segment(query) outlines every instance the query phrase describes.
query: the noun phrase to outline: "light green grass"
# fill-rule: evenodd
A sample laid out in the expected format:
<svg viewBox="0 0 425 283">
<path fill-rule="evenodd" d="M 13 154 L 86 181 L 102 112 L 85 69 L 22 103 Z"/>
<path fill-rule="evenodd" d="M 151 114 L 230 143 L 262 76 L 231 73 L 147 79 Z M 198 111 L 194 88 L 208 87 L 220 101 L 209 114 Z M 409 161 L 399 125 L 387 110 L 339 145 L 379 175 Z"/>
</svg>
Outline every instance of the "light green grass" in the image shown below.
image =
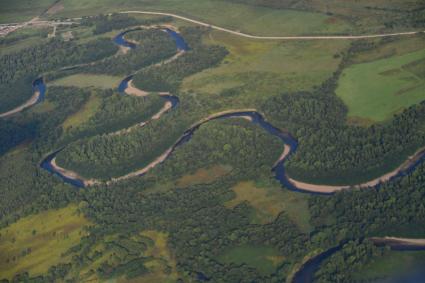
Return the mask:
<svg viewBox="0 0 425 283">
<path fill-rule="evenodd" d="M 354 278 L 361 280 L 364 280 L 376 278 L 381 278 L 389 276 L 395 276 L 409 271 L 424 265 L 425 263 L 425 251 L 390 251 L 383 257 L 374 260 L 356 273 L 358 275 Z"/>
<path fill-rule="evenodd" d="M 77 74 L 65 77 L 64 77 L 54 81 L 50 82 L 49 85 L 58 86 L 73 86 L 81 88 L 93 87 L 105 89 L 116 89 L 123 78 L 119 77 L 112 76 L 106 75 L 84 74 Z"/>
<path fill-rule="evenodd" d="M 57 210 L 51 210 L 23 218 L 11 225 L 0 230 L 0 278 L 6 278 L 11 279 L 14 274 L 26 271 L 32 276 L 39 275 L 47 271 L 50 266 L 70 260 L 62 257 L 62 253 L 66 252 L 69 248 L 77 244 L 86 233 L 83 229 L 83 227 L 90 224 L 86 218 L 82 215 L 77 214 L 77 205 L 71 205 L 67 207 Z M 32 250 L 28 253 L 24 254 L 28 249 Z"/>
<path fill-rule="evenodd" d="M 284 211 L 288 214 L 289 218 L 299 227 L 301 231 L 308 233 L 313 229 L 309 222 L 310 218 L 307 197 L 302 195 L 265 184 L 258 184 L 258 186 L 252 182 L 241 182 L 232 188 L 236 195 L 236 197 L 224 204 L 228 207 L 231 208 L 245 201 L 255 209 L 256 213 L 254 221 L 258 223 L 265 224 L 274 221 L 279 214 Z"/>
<path fill-rule="evenodd" d="M 243 245 L 245 246 L 234 247 L 230 249 L 223 254 L 218 257 L 218 261 L 225 263 L 245 264 L 251 267 L 258 269 L 262 273 L 266 275 L 273 273 L 276 269 L 277 265 L 281 263 L 284 259 L 283 256 L 279 255 L 279 252 L 273 248 L 268 246 L 253 246 Z"/>
<path fill-rule="evenodd" d="M 425 99 L 425 80 L 413 72 L 409 71 L 408 64 L 425 58 L 425 48 L 423 50 L 366 63 L 352 65 L 343 72 L 339 81 L 336 93 L 345 103 L 348 107 L 349 111 L 348 113 L 349 117 L 368 119 L 375 121 L 383 121 L 392 117 L 392 115 L 408 107 Z"/>
<path fill-rule="evenodd" d="M 206 21 L 212 24 L 220 25 L 225 27 L 247 32 L 265 35 L 328 33 L 348 31 L 349 27 L 343 20 L 334 23 L 327 21 L 330 17 L 323 14 L 290 10 L 284 10 L 265 8 L 214 0 L 183 0 L 179 1 L 171 0 L 158 0 L 154 1 L 138 0 L 126 0 L 122 1 L 102 0 L 85 1 L 79 0 L 62 0 L 65 9 L 59 13 L 58 16 L 77 16 L 127 10 L 153 10 L 174 13 L 196 19 Z"/>
</svg>

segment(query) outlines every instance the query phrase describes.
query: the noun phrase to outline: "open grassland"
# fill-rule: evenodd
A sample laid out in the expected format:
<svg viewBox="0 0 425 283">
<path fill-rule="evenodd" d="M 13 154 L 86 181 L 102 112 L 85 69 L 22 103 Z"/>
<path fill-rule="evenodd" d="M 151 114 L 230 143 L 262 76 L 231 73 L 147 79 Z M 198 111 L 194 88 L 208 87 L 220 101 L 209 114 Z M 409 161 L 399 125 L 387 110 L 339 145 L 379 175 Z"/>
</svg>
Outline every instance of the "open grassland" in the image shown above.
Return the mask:
<svg viewBox="0 0 425 283">
<path fill-rule="evenodd" d="M 113 89 L 117 88 L 120 82 L 123 78 L 108 75 L 90 74 L 76 74 L 72 75 L 58 79 L 49 83 L 49 85 L 58 86 L 67 86 L 65 87 L 73 86 L 81 88 L 93 87 L 107 89 Z"/>
<path fill-rule="evenodd" d="M 71 17 L 117 11 L 134 10 L 147 10 L 160 11 L 174 13 L 229 28 L 239 30 L 245 32 L 266 35 L 271 35 L 286 34 L 290 35 L 301 34 L 313 34 L 336 33 L 346 32 L 351 28 L 344 20 L 328 21 L 331 17 L 324 14 L 289 10 L 283 10 L 266 8 L 215 0 L 183 0 L 179 1 L 169 0 L 160 0 L 154 1 L 140 0 L 136 1 L 130 0 L 126 0 L 118 2 L 110 0 L 96 0 L 92 1 L 70 0 L 65 0 L 61 2 L 64 6 L 64 10 L 60 11 L 58 15 Z"/>
<path fill-rule="evenodd" d="M 62 126 L 64 130 L 66 130 L 70 128 L 75 128 L 81 125 L 85 122 L 91 117 L 93 116 L 101 104 L 101 98 L 97 95 L 94 93 L 92 93 L 89 99 L 79 111 L 72 115 L 67 118 L 64 122 Z"/>
<path fill-rule="evenodd" d="M 246 202 L 255 209 L 256 213 L 255 218 L 256 222 L 263 224 L 272 222 L 282 211 L 286 212 L 289 217 L 302 231 L 307 233 L 311 231 L 312 228 L 309 222 L 310 218 L 308 207 L 307 197 L 281 188 L 276 186 L 274 187 L 267 185 L 258 184 L 258 186 L 252 182 L 241 182 L 232 188 L 236 195 L 235 198 L 229 201 L 225 204 L 229 209 L 243 202 Z"/>
<path fill-rule="evenodd" d="M 262 274 L 267 275 L 273 273 L 277 267 L 284 259 L 274 248 L 266 246 L 259 246 L 245 245 L 243 246 L 234 247 L 229 249 L 218 257 L 219 261 L 224 263 L 245 264 L 251 267 L 258 269 Z"/>
<path fill-rule="evenodd" d="M 232 170 L 232 166 L 216 165 L 211 167 L 198 169 L 197 171 L 192 174 L 185 175 L 176 181 L 176 185 L 179 187 L 188 187 L 192 185 L 203 184 L 207 184 L 211 183 L 220 178 L 228 174 Z"/>
<path fill-rule="evenodd" d="M 20 1 L 8 0 L 0 0 L 0 23 L 5 23 L 25 21 L 29 20 L 34 17 L 39 15 L 52 5 L 56 0 L 40 0 L 34 1 L 24 0 Z"/>
<path fill-rule="evenodd" d="M 191 90 L 199 93 L 214 94 L 221 93 L 221 98 L 224 99 L 231 96 L 238 95 L 238 99 L 249 99 L 279 94 L 283 92 L 290 92 L 304 90 L 311 90 L 314 86 L 318 85 L 331 76 L 338 66 L 341 59 L 338 55 L 350 45 L 345 41 L 330 42 L 326 41 L 262 41 L 246 39 L 216 31 L 212 31 L 208 37 L 204 39 L 206 43 L 222 45 L 226 47 L 230 53 L 218 67 L 206 70 L 185 79 L 182 90 Z"/>
<path fill-rule="evenodd" d="M 363 50 L 355 53 L 351 59 L 350 57 L 350 63 L 355 64 L 370 62 L 395 56 L 402 55 L 413 52 L 418 51 L 423 49 L 425 45 L 425 37 L 421 35 L 417 35 L 413 36 L 403 37 L 398 38 L 384 39 L 380 39 L 368 40 L 371 42 L 376 44 L 374 48 Z"/>
<path fill-rule="evenodd" d="M 368 119 L 375 121 L 383 121 L 392 117 L 392 115 L 411 105 L 419 102 L 425 99 L 425 49 L 422 50 L 371 62 L 353 65 L 344 70 L 340 78 L 336 94 L 341 97 L 348 107 L 349 111 L 348 113 L 349 117 Z"/>
<path fill-rule="evenodd" d="M 27 271 L 32 277 L 46 272 L 50 266 L 55 265 L 61 262 L 66 262 L 67 258 L 62 257 L 63 253 L 73 246 L 77 244 L 86 233 L 83 228 L 91 223 L 82 215 L 78 214 L 76 205 L 72 205 L 58 210 L 50 210 L 20 219 L 19 221 L 11 225 L 0 230 L 0 278 L 6 278 L 11 279 L 14 274 Z"/>
<path fill-rule="evenodd" d="M 386 277 L 388 276 L 395 277 L 416 271 L 423 270 L 423 266 L 425 265 L 425 251 L 390 251 L 385 256 L 373 261 L 368 264 L 358 272 L 355 278 L 361 281 L 373 279 Z M 410 281 L 413 282 L 420 282 L 418 281 Z M 402 282 L 401 280 L 396 282 Z"/>
</svg>

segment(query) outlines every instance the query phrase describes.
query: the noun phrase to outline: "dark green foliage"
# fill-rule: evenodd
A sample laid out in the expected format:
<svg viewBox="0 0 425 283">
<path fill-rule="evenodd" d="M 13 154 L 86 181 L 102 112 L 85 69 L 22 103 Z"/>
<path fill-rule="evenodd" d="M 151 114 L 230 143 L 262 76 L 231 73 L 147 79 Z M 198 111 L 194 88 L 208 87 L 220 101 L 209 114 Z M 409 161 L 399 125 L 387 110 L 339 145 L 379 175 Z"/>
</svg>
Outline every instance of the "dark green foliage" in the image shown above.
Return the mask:
<svg viewBox="0 0 425 283">
<path fill-rule="evenodd" d="M 0 156 L 6 152 L 10 149 L 26 140 L 30 139 L 34 136 L 35 132 L 34 125 L 28 124 L 21 124 L 12 120 L 4 120 L 0 119 Z"/>
</svg>

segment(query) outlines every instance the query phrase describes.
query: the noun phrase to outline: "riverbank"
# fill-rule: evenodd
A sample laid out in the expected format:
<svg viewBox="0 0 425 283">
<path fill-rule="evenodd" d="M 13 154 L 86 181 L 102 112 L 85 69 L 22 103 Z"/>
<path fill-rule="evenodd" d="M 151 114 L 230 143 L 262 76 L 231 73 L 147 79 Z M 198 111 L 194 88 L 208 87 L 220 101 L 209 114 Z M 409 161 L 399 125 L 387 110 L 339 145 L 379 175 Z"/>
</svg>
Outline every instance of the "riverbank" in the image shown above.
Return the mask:
<svg viewBox="0 0 425 283">
<path fill-rule="evenodd" d="M 418 150 L 399 166 L 394 170 L 374 179 L 360 184 L 350 186 L 348 185 L 319 185 L 302 182 L 291 178 L 287 175 L 286 176 L 288 181 L 300 190 L 308 192 L 329 194 L 348 189 L 362 189 L 366 188 L 375 187 L 381 184 L 389 181 L 401 173 L 407 170 L 421 159 L 425 157 L 425 147 Z"/>
<path fill-rule="evenodd" d="M 0 114 L 0 118 L 4 118 L 15 114 L 22 111 L 27 108 L 37 103 L 40 97 L 41 93 L 39 90 L 35 91 L 31 98 L 28 101 L 21 105 L 11 110 L 4 113 Z"/>
</svg>

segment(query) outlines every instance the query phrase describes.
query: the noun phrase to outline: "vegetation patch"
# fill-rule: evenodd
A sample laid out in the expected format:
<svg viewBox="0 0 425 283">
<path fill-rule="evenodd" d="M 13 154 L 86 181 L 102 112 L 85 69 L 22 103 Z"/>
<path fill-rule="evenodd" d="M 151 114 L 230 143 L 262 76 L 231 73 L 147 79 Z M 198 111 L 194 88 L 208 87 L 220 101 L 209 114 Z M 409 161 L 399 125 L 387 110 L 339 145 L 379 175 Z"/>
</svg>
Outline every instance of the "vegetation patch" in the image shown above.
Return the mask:
<svg viewBox="0 0 425 283">
<path fill-rule="evenodd" d="M 82 124 L 95 114 L 96 111 L 99 107 L 101 103 L 101 100 L 99 96 L 98 96 L 94 93 L 93 92 L 88 100 L 80 110 L 76 113 L 68 117 L 64 122 L 62 126 L 62 128 L 66 130 L 71 127 L 77 127 Z"/>
<path fill-rule="evenodd" d="M 0 230 L 0 254 L 2 255 L 0 259 L 0 269 L 1 277 L 11 279 L 14 274 L 26 271 L 32 276 L 41 274 L 46 272 L 50 266 L 71 260 L 61 255 L 79 242 L 81 238 L 87 234 L 83 228 L 91 223 L 82 215 L 77 212 L 77 205 L 70 205 L 61 209 L 47 211 L 23 218 L 11 225 Z"/>
<path fill-rule="evenodd" d="M 244 246 L 233 247 L 218 257 L 218 260 L 223 263 L 232 264 L 230 263 L 239 264 L 245 264 L 250 267 L 258 269 L 262 274 L 267 275 L 273 273 L 276 269 L 279 264 L 284 260 L 284 257 L 280 255 L 278 251 L 271 247 L 267 246 L 260 246 L 242 245 Z"/>
<path fill-rule="evenodd" d="M 267 96 L 277 95 L 283 92 L 290 92 L 298 90 L 310 90 L 331 76 L 337 68 L 342 58 L 338 54 L 344 50 L 349 44 L 345 41 L 264 41 L 242 38 L 237 36 L 216 31 L 212 31 L 204 40 L 205 44 L 211 44 L 223 46 L 230 52 L 218 67 L 205 70 L 185 79 L 182 86 L 184 90 L 210 94 L 219 94 L 229 90 L 233 91 L 239 100 L 245 100 Z M 227 98 L 228 93 L 224 93 L 219 99 Z"/>
<path fill-rule="evenodd" d="M 425 86 L 425 78 L 421 75 L 425 64 L 425 48 L 423 50 L 366 63 L 352 65 L 343 71 L 336 90 L 336 94 L 341 97 L 348 107 L 348 115 L 351 117 L 359 117 L 369 119 L 376 121 L 383 121 L 392 117 L 392 115 L 408 107 L 425 99 L 425 93 L 423 90 Z"/>
<path fill-rule="evenodd" d="M 120 82 L 123 78 L 122 77 L 106 75 L 98 74 L 76 74 L 58 79 L 49 83 L 49 85 L 64 86 L 73 86 L 81 88 L 93 87 L 105 89 L 113 89 L 117 88 Z"/>
<path fill-rule="evenodd" d="M 215 165 L 208 168 L 202 168 L 191 174 L 186 175 L 177 180 L 176 184 L 180 187 L 187 187 L 192 185 L 203 184 L 208 184 L 228 174 L 232 170 L 232 166 L 220 165 Z"/>
<path fill-rule="evenodd" d="M 232 208 L 243 202 L 247 202 L 256 209 L 255 221 L 263 224 L 272 222 L 284 210 L 288 215 L 297 225 L 302 231 L 307 233 L 311 231 L 312 228 L 309 222 L 310 217 L 309 213 L 308 204 L 306 196 L 291 192 L 283 189 L 273 184 L 256 184 L 250 181 L 251 182 L 241 182 L 232 188 L 236 195 L 236 197 L 225 204 L 227 208 Z"/>
<path fill-rule="evenodd" d="M 150 273 L 144 276 L 138 278 L 139 282 L 174 282 L 178 279 L 178 274 L 176 268 L 176 262 L 173 257 L 167 246 L 168 236 L 167 234 L 159 231 L 150 230 L 148 231 L 143 231 L 140 235 L 147 237 L 152 240 L 147 249 L 145 253 L 148 257 L 152 258 L 146 262 L 145 266 L 149 269 Z"/>
</svg>

